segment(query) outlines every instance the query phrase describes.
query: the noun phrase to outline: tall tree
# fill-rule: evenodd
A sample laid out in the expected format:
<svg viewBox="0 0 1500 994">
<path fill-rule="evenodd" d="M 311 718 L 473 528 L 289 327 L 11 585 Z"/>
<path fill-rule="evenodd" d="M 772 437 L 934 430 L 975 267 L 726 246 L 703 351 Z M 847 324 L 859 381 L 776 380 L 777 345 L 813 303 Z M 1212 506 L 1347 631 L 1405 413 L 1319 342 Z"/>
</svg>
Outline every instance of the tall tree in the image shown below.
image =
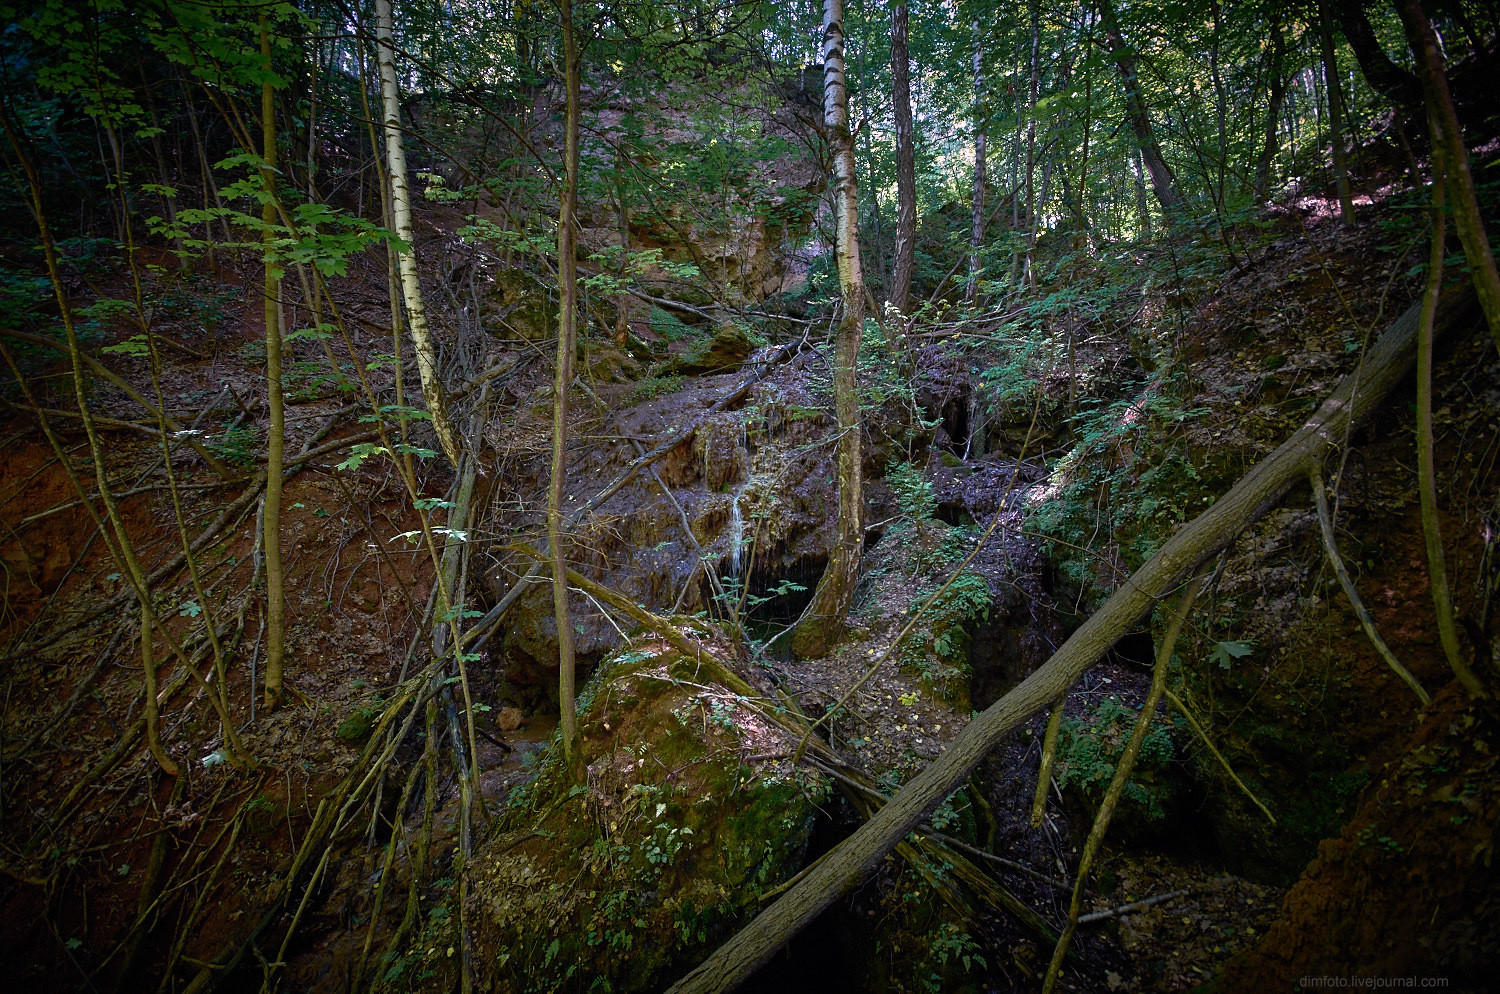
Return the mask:
<svg viewBox="0 0 1500 994">
<path fill-rule="evenodd" d="M 1347 224 L 1355 219 L 1344 148 L 1344 125 L 1345 111 L 1330 17 L 1326 4 L 1320 4 L 1318 14 L 1318 32 L 1321 58 L 1323 64 L 1331 140 L 1331 156 L 1336 189 L 1340 205 L 1342 221 Z"/>
<path fill-rule="evenodd" d="M 262 207 L 261 219 L 265 228 L 264 320 L 265 324 L 267 401 L 269 416 L 266 489 L 263 518 L 263 536 L 266 576 L 266 645 L 265 704 L 273 708 L 282 696 L 285 636 L 283 571 L 280 548 L 284 426 L 281 344 L 280 269 L 271 252 L 274 238 L 271 228 L 277 220 L 274 183 L 278 155 L 270 28 L 266 15 L 261 12 L 258 23 L 264 75 L 261 94 L 263 182 L 267 199 Z"/>
<path fill-rule="evenodd" d="M 1271 169 L 1278 150 L 1280 131 L 1280 116 L 1290 80 L 1283 66 L 1286 52 L 1286 41 L 1280 10 L 1273 10 L 1269 24 L 1270 44 L 1266 58 L 1266 68 L 1269 78 L 1269 96 L 1264 143 L 1257 165 L 1255 180 L 1255 192 L 1258 200 L 1263 202 L 1269 199 L 1271 182 Z"/>
<path fill-rule="evenodd" d="M 983 68 L 983 38 L 980 19 L 975 17 L 972 23 L 973 42 L 974 128 L 974 165 L 971 202 L 972 212 L 968 279 L 965 292 L 966 301 L 971 303 L 976 299 L 981 250 L 983 245 L 985 225 L 986 143 L 986 119 Z"/>
<path fill-rule="evenodd" d="M 1411 48 L 1416 55 L 1433 147 L 1441 150 L 1442 167 L 1447 175 L 1453 219 L 1471 271 L 1471 276 L 1492 336 L 1500 347 L 1500 278 L 1478 207 L 1467 153 L 1449 89 L 1443 58 L 1430 23 L 1417 0 L 1396 0 Z"/>
<path fill-rule="evenodd" d="M 841 628 L 855 590 L 864 537 L 863 516 L 861 424 L 857 391 L 857 363 L 865 312 L 865 292 L 858 241 L 858 209 L 853 140 L 848 124 L 842 0 L 824 0 L 823 48 L 825 77 L 824 124 L 832 150 L 837 262 L 843 310 L 835 344 L 833 387 L 839 430 L 836 458 L 837 464 L 838 509 L 836 531 L 828 565 L 816 588 L 812 599 L 791 634 L 793 652 L 806 659 L 826 655 Z"/>
<path fill-rule="evenodd" d="M 559 695 L 564 753 L 570 765 L 576 754 L 578 735 L 575 695 L 575 655 L 568 597 L 567 564 L 563 514 L 568 406 L 577 331 L 577 277 L 576 216 L 579 154 L 578 149 L 581 89 L 579 63 L 571 0 L 561 0 L 560 9 L 564 44 L 566 104 L 564 151 L 564 180 L 560 203 L 558 227 L 558 265 L 560 309 L 554 384 L 551 476 L 548 492 L 547 529 L 552 564 L 554 613 L 558 632 L 559 664 Z"/>
<path fill-rule="evenodd" d="M 913 123 L 908 42 L 908 5 L 899 1 L 892 6 L 892 71 L 896 153 L 896 170 L 898 207 L 894 254 L 894 270 L 889 296 L 890 303 L 899 313 L 906 313 L 914 263 L 916 208 Z"/>
<path fill-rule="evenodd" d="M 1424 89 L 1416 76 L 1393 61 L 1382 46 L 1365 11 L 1365 0 L 1333 0 L 1340 26 L 1367 81 L 1373 89 L 1395 103 L 1404 107 L 1415 108 L 1422 99 Z"/>
<path fill-rule="evenodd" d="M 1153 191 L 1163 210 L 1169 213 L 1181 203 L 1182 199 L 1175 185 L 1175 177 L 1165 160 L 1160 146 L 1155 136 L 1140 84 L 1133 51 L 1122 36 L 1117 15 L 1111 0 L 1100 0 L 1099 9 L 1100 20 L 1105 32 L 1105 41 L 1114 59 L 1125 92 L 1126 114 L 1150 177 Z"/>
<path fill-rule="evenodd" d="M 399 90 L 394 57 L 393 18 L 390 0 L 375 0 L 377 51 L 382 94 L 383 122 L 395 234 L 405 244 L 398 257 L 408 327 L 411 334 L 428 411 L 441 446 L 455 469 L 460 461 L 458 439 L 447 410 L 445 394 L 438 368 L 437 355 L 424 307 L 415 254 L 409 181 L 404 148 Z"/>
</svg>

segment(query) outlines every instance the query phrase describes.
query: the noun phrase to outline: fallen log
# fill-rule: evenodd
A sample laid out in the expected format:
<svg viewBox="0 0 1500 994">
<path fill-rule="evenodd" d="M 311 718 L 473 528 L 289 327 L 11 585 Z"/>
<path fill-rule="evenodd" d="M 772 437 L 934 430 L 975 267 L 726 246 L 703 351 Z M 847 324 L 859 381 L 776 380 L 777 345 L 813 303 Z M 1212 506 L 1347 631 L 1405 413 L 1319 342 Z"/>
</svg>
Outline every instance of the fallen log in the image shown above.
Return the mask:
<svg viewBox="0 0 1500 994">
<path fill-rule="evenodd" d="M 819 862 L 809 873 L 670 989 L 668 994 L 715 994 L 735 989 L 831 904 L 858 884 L 883 861 L 888 853 L 969 777 L 970 773 L 995 746 L 1056 699 L 1166 595 L 1271 508 L 1347 437 L 1348 430 L 1370 415 L 1413 366 L 1420 305 L 1408 309 L 1381 334 L 1357 367 L 1294 435 L 1252 469 L 1202 515 L 1185 525 L 1038 669 L 988 709 L 975 717 L 949 747 L 872 817 Z M 1472 315 L 1475 296 L 1468 288 L 1450 293 L 1437 315 L 1435 330 L 1451 331 Z"/>
</svg>

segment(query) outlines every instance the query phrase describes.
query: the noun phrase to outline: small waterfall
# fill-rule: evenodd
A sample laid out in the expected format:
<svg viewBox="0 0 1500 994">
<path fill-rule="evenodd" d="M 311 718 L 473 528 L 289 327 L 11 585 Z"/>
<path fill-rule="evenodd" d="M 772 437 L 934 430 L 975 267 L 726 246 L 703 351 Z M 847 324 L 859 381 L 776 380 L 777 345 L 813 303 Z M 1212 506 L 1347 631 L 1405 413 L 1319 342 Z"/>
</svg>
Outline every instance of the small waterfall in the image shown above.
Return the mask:
<svg viewBox="0 0 1500 994">
<path fill-rule="evenodd" d="M 731 575 L 737 579 L 740 575 L 742 564 L 743 530 L 743 519 L 740 504 L 740 498 L 744 488 L 742 487 L 737 490 L 732 503 L 729 524 L 731 539 Z"/>
</svg>

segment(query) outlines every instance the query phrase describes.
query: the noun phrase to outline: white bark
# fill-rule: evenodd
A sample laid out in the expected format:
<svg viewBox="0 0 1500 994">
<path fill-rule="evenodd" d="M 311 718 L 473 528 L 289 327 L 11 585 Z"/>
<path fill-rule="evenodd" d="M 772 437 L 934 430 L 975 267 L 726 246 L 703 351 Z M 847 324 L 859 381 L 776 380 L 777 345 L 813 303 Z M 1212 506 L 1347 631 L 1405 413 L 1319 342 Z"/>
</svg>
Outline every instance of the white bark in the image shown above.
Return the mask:
<svg viewBox="0 0 1500 994">
<path fill-rule="evenodd" d="M 865 290 L 859 249 L 857 191 L 853 143 L 848 124 L 842 0 L 824 0 L 825 124 L 833 155 L 836 244 L 836 258 L 844 311 L 835 343 L 833 387 L 840 432 L 837 452 L 838 498 L 837 530 L 828 565 L 811 601 L 794 628 L 791 637 L 792 650 L 802 659 L 826 655 L 841 631 L 854 593 L 863 546 L 861 426 L 857 389 L 857 364 L 865 312 Z"/>
<path fill-rule="evenodd" d="M 397 253 L 402 289 L 425 401 L 441 446 L 455 469 L 459 461 L 459 443 L 447 411 L 445 396 L 438 370 L 437 357 L 422 299 L 415 254 L 411 213 L 411 198 L 401 125 L 400 100 L 394 59 L 393 18 L 390 0 L 375 0 L 377 51 L 382 98 L 382 114 L 391 196 L 391 211 L 396 234 L 406 245 L 406 249 Z"/>
</svg>

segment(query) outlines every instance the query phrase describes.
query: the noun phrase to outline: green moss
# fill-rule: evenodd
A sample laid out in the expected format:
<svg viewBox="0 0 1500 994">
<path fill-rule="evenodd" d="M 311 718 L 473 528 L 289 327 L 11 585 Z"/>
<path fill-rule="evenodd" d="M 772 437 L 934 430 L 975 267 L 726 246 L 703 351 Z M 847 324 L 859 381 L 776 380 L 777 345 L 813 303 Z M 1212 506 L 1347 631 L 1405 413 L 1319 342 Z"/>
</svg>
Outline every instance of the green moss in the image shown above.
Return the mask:
<svg viewBox="0 0 1500 994">
<path fill-rule="evenodd" d="M 690 661 L 669 650 L 623 652 L 602 666 L 581 696 L 582 778 L 575 782 L 553 741 L 531 786 L 515 794 L 498 831 L 474 859 L 472 894 L 485 976 L 504 991 L 544 991 L 588 977 L 616 992 L 650 989 L 671 969 L 701 954 L 758 909 L 758 896 L 800 869 L 817 804 L 826 798 L 829 784 L 781 759 L 749 759 L 789 751 L 791 740 L 732 691 L 709 682 Z"/>
</svg>

